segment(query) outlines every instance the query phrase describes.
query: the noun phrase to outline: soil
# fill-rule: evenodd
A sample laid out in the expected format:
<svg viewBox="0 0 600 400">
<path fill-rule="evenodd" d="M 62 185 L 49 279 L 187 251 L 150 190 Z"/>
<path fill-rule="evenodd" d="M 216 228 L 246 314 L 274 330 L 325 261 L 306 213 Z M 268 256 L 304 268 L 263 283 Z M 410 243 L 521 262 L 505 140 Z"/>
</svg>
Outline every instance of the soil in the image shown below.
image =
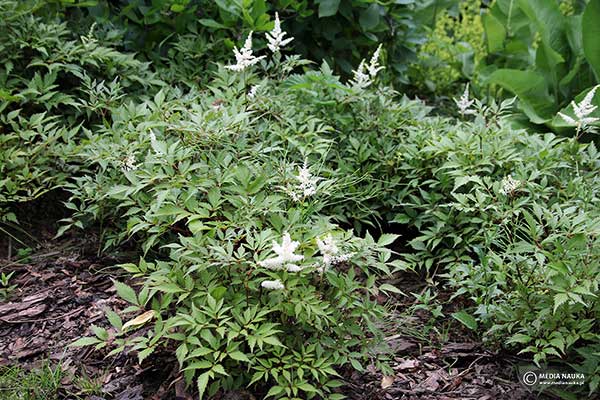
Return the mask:
<svg viewBox="0 0 600 400">
<path fill-rule="evenodd" d="M 114 256 L 98 258 L 95 254 L 95 247 L 80 240 L 47 241 L 23 262 L 0 260 L 0 272 L 15 272 L 10 283 L 16 285 L 7 302 L 0 302 L 0 366 L 17 365 L 26 369 L 38 367 L 44 359 L 60 364 L 65 373 L 58 398 L 100 400 L 104 399 L 131 400 L 193 399 L 193 389 L 185 389 L 172 350 L 152 354 L 139 366 L 135 352 L 124 352 L 118 355 L 106 357 L 108 349 L 95 350 L 91 347 L 75 348 L 68 345 L 83 336 L 90 336 L 92 324 L 109 328 L 103 310 L 110 309 L 120 312 L 128 306 L 116 295 L 112 279 L 135 283 L 127 280 L 114 265 L 126 261 Z M 520 361 L 511 355 L 490 352 L 457 325 L 438 326 L 437 330 L 427 324 L 428 317 L 426 312 L 409 316 L 399 313 L 386 321 L 387 343 L 394 352 L 390 364 L 394 371 L 393 376 L 383 376 L 372 367 L 367 367 L 367 372 L 341 371 L 346 385 L 340 389 L 349 399 L 363 400 L 428 399 L 444 400 L 455 399 L 467 400 L 526 399 L 537 398 L 517 382 L 513 365 Z M 253 399 L 260 397 L 244 391 L 233 393 L 219 393 L 218 400 Z M 78 375 L 87 377 L 98 387 L 93 394 L 85 393 L 78 383 Z M 396 309 L 403 310 L 408 305 L 397 302 Z M 414 292 L 419 288 L 403 287 L 406 292 Z"/>
</svg>

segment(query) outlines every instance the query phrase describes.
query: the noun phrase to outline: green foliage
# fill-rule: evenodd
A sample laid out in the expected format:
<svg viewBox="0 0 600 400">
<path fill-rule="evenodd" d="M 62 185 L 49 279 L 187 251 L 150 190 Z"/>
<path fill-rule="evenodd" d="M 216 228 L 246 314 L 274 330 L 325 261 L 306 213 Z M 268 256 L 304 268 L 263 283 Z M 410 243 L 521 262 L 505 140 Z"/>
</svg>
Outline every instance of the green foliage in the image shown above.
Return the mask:
<svg viewBox="0 0 600 400">
<path fill-rule="evenodd" d="M 60 11 L 79 23 L 83 19 L 97 22 L 102 28 L 115 27 L 121 32 L 118 36 L 127 49 L 144 52 L 149 58 L 168 67 L 175 67 L 181 74 L 182 65 L 172 66 L 173 54 L 196 62 L 187 64 L 189 69 L 183 76 L 178 74 L 175 79 L 197 79 L 207 70 L 212 71 L 212 62 L 223 61 L 235 44 L 233 38 L 239 38 L 251 31 L 263 33 L 272 29 L 274 12 L 278 12 L 285 30 L 296 38 L 291 45 L 297 53 L 311 60 L 325 61 L 338 72 L 347 76 L 358 64 L 362 55 L 373 51 L 380 43 L 384 43 L 387 56 L 386 63 L 389 71 L 394 73 L 388 77 L 404 84 L 408 83 L 407 70 L 409 62 L 415 59 L 418 46 L 425 41 L 425 27 L 435 19 L 435 13 L 449 3 L 456 3 L 458 0 L 405 0 L 393 2 L 383 2 L 372 0 L 326 0 L 318 1 L 296 0 L 224 0 L 218 1 L 196 0 L 165 0 L 115 1 L 100 0 L 89 2 L 80 2 L 91 7 L 76 7 L 64 3 Z"/>
<path fill-rule="evenodd" d="M 293 2 L 210 2 L 189 1 L 96 3 L 30 2 L 0 1 L 0 52 L 5 59 L 0 70 L 0 173 L 0 204 L 3 220 L 14 221 L 10 208 L 60 186 L 71 195 L 65 206 L 71 213 L 58 234 L 99 224 L 105 251 L 126 244 L 140 253 L 140 262 L 121 265 L 138 282 L 132 286 L 115 281 L 116 292 L 131 305 L 124 310 L 106 312 L 111 327 L 90 326 L 93 336 L 79 339 L 74 345 L 109 349 L 111 355 L 132 349 L 142 363 L 161 345 L 173 349 L 186 379 L 205 398 L 220 390 L 252 386 L 256 393 L 273 398 L 339 398 L 339 367 L 347 365 L 359 371 L 372 364 L 387 372 L 379 325 L 387 310 L 379 304 L 380 295 L 404 293 L 380 278 L 400 270 L 415 271 L 430 283 L 443 282 L 467 303 L 451 316 L 466 327 L 531 356 L 537 364 L 562 358 L 590 374 L 592 391 L 598 379 L 598 315 L 600 202 L 598 198 L 600 157 L 594 145 L 515 129 L 507 117 L 513 101 L 474 103 L 473 122 L 430 116 L 428 108 L 376 83 L 376 74 L 363 74 L 364 87 L 340 77 L 326 61 L 317 69 L 298 55 L 264 54 L 264 35 L 255 35 L 255 63 L 239 72 L 231 71 L 230 48 L 240 48 L 247 31 L 270 31 L 275 9 L 300 50 L 319 58 L 330 58 L 340 70 L 357 70 L 361 58 L 383 38 L 419 31 L 408 22 L 405 12 L 436 25 L 422 59 L 425 75 L 437 76 L 436 90 L 452 91 L 460 75 L 485 77 L 519 96 L 521 106 L 533 121 L 557 128 L 564 124 L 553 118 L 572 98 L 581 105 L 597 77 L 593 20 L 598 4 L 535 2 L 499 0 L 485 13 L 475 2 L 463 3 L 457 14 L 436 9 L 456 2 L 399 2 L 392 4 L 347 1 Z M 389 71 L 402 71 L 406 61 L 397 62 L 403 43 L 392 42 L 383 51 Z M 428 289 L 414 295 L 434 319 L 444 316 L 432 293 Z M 88 31 L 76 35 L 59 17 L 81 22 L 84 15 L 98 20 Z M 158 61 L 155 71 L 135 56 L 117 50 L 124 43 Z M 482 57 L 480 17 L 486 32 L 487 67 Z M 427 65 L 429 57 L 442 59 L 440 65 Z M 162 41 L 165 46 L 153 53 L 147 50 Z M 318 57 L 316 43 L 328 53 Z"/>
<path fill-rule="evenodd" d="M 306 64 L 295 56 L 283 58 L 278 53 L 253 71 L 231 72 L 221 66 L 207 90 L 164 88 L 150 100 L 124 103 L 109 110 L 104 124 L 86 132 L 87 139 L 77 155 L 90 172 L 72 181 L 67 188 L 73 194 L 66 206 L 74 211 L 64 228 L 87 226 L 92 220 L 102 220 L 106 247 L 115 246 L 128 240 L 138 244 L 146 257 L 137 264 L 123 265 L 126 271 L 144 280 L 140 291 L 115 281 L 118 294 L 133 305 L 124 311 L 146 312 L 126 323 L 115 312 L 108 315 L 114 330 L 92 327 L 95 337 L 82 338 L 73 345 L 95 345 L 97 349 L 113 343 L 113 354 L 129 347 L 137 352 L 140 363 L 162 345 L 177 345 L 176 354 L 188 383 L 195 382 L 201 395 L 244 386 L 271 387 L 265 395 L 277 398 L 340 398 L 333 390 L 341 385 L 336 368 L 347 364 L 359 370 L 372 363 L 387 371 L 378 323 L 386 310 L 375 300 L 380 293 L 397 291 L 392 285 L 379 285 L 378 276 L 390 274 L 394 266 L 388 247 L 398 235 L 381 235 L 377 241 L 367 233 L 363 239 L 335 224 L 335 219 L 362 227 L 371 222 L 365 206 L 382 188 L 381 182 L 371 187 L 364 176 L 373 172 L 360 167 L 384 141 L 362 148 L 350 136 L 352 131 L 368 121 L 352 122 L 354 112 L 368 108 L 383 115 L 392 99 L 343 85 L 327 65 L 306 75 L 288 75 L 295 66 Z M 297 258 L 271 267 L 287 240 Z M 143 335 L 130 335 L 129 330 L 151 323 L 154 327 Z M 351 210 L 361 211 L 356 222 L 344 215 Z M 251 97 L 248 92 L 251 85 L 261 85 Z M 329 126 L 324 117 L 339 125 Z M 356 152 L 365 152 L 355 161 Z"/>
<path fill-rule="evenodd" d="M 495 2 L 484 19 L 489 54 L 488 65 L 483 74 L 487 79 L 487 83 L 507 90 L 518 97 L 520 108 L 533 124 L 544 124 L 554 130 L 563 130 L 568 125 L 560 118 L 555 117 L 558 111 L 565 111 L 568 104 L 573 98 L 580 97 L 598 82 L 597 69 L 597 21 L 600 9 L 597 0 L 592 0 L 585 6 L 560 6 L 558 1 L 499 0 Z"/>
<path fill-rule="evenodd" d="M 427 90 L 439 95 L 451 95 L 457 92 L 457 83 L 465 78 L 475 80 L 478 69 L 485 55 L 484 33 L 481 12 L 481 0 L 464 0 L 457 2 L 456 7 L 440 8 L 435 18 L 435 24 L 427 36 L 427 42 L 419 48 L 418 57 L 418 62 L 412 65 L 410 70 L 411 84 L 421 91 Z"/>
<path fill-rule="evenodd" d="M 3 56 L 3 63 L 0 67 L 0 177 L 0 221 L 17 221 L 14 213 L 6 211 L 6 206 L 31 200 L 63 184 L 68 176 L 76 173 L 76 166 L 67 160 L 74 151 L 81 123 L 90 116 L 88 109 L 104 110 L 118 102 L 124 91 L 145 88 L 158 83 L 148 70 L 148 65 L 137 60 L 131 55 L 121 53 L 112 48 L 103 46 L 94 38 L 92 30 L 87 35 L 75 38 L 65 25 L 33 15 L 36 5 L 25 2 L 1 1 L 0 6 L 0 52 Z M 88 121 L 94 123 L 105 116 L 101 111 L 97 119 Z M 113 81 L 104 85 L 103 80 Z"/>
<path fill-rule="evenodd" d="M 0 367 L 0 393 L 2 393 L 2 398 L 8 400 L 51 400 L 59 398 L 59 389 L 61 385 L 61 380 L 64 376 L 61 366 L 52 366 L 49 362 L 44 362 L 40 368 L 29 371 L 24 370 L 16 366 L 4 366 Z"/>
</svg>

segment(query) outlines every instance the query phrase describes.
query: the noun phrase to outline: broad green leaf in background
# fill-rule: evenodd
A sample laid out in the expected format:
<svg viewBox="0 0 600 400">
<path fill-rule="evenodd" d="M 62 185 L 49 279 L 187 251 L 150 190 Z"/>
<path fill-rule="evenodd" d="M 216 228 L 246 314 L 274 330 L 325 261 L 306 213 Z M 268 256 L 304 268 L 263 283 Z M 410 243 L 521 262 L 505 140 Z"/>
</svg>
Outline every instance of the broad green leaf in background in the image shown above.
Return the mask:
<svg viewBox="0 0 600 400">
<path fill-rule="evenodd" d="M 379 5 L 373 2 L 371 5 L 360 13 L 359 22 L 363 30 L 366 31 L 370 30 L 374 28 L 379 24 L 380 20 L 380 12 Z"/>
<path fill-rule="evenodd" d="M 483 22 L 485 29 L 488 51 L 491 53 L 502 50 L 504 46 L 504 41 L 506 37 L 506 30 L 502 23 L 495 17 L 490 13 L 483 15 Z"/>
<path fill-rule="evenodd" d="M 554 1 L 542 0 L 519 0 L 518 3 L 520 8 L 529 18 L 535 26 L 541 37 L 546 62 L 549 68 L 553 68 L 564 61 L 562 54 L 565 54 L 568 48 L 565 37 L 564 17 L 558 7 L 558 3 Z"/>
<path fill-rule="evenodd" d="M 319 3 L 319 18 L 331 16 L 335 15 L 338 11 L 339 6 L 340 4 L 340 0 L 321 0 Z"/>
<path fill-rule="evenodd" d="M 533 71 L 524 71 L 513 69 L 500 69 L 489 75 L 488 84 L 496 84 L 508 90 L 514 94 L 519 98 L 521 108 L 532 122 L 539 124 L 545 123 L 552 119 L 554 115 L 554 103 L 548 92 L 547 83 L 541 74 Z"/>
<path fill-rule="evenodd" d="M 596 74 L 596 79 L 600 81 L 600 0 L 591 0 L 586 7 L 582 19 L 582 29 L 584 53 L 587 60 Z"/>
</svg>

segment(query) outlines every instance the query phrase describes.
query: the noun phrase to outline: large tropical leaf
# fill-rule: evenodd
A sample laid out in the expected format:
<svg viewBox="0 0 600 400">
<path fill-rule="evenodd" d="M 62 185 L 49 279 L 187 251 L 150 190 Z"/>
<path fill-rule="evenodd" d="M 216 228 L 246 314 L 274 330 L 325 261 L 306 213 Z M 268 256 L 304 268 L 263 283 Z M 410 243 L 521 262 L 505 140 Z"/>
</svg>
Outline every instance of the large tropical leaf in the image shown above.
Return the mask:
<svg viewBox="0 0 600 400">
<path fill-rule="evenodd" d="M 590 0 L 584 11 L 582 21 L 582 30 L 584 54 L 588 62 L 593 69 L 596 75 L 596 79 L 600 81 L 600 0 Z"/>
<path fill-rule="evenodd" d="M 518 3 L 520 8 L 529 18 L 539 33 L 542 41 L 543 57 L 538 58 L 542 60 L 544 65 L 537 65 L 550 71 L 565 60 L 564 56 L 568 50 L 565 33 L 565 20 L 560 10 L 556 1 L 542 0 L 519 0 Z"/>
<path fill-rule="evenodd" d="M 548 91 L 547 83 L 543 76 L 539 73 L 534 71 L 525 71 L 513 69 L 500 69 L 493 72 L 488 79 L 488 83 L 498 85 L 508 90 L 517 96 L 520 102 L 520 107 L 533 123 L 539 124 L 543 124 L 551 120 L 554 114 L 554 102 Z"/>
</svg>

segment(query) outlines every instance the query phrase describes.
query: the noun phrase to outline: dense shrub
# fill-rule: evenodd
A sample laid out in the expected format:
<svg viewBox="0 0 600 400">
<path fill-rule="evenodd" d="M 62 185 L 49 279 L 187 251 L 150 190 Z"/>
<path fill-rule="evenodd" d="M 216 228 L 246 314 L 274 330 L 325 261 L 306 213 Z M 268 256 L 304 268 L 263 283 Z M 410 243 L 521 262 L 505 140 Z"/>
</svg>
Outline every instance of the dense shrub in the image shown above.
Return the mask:
<svg viewBox="0 0 600 400">
<path fill-rule="evenodd" d="M 157 62 L 164 61 L 165 66 L 172 65 L 173 53 L 177 53 L 180 57 L 195 60 L 195 64 L 188 64 L 195 74 L 188 73 L 187 78 L 198 77 L 216 61 L 223 61 L 234 45 L 235 39 L 246 35 L 249 31 L 264 32 L 273 29 L 273 14 L 278 11 L 282 19 L 285 30 L 296 38 L 291 45 L 297 53 L 310 60 L 325 61 L 338 73 L 348 76 L 361 59 L 361 55 L 374 51 L 380 43 L 384 43 L 387 56 L 386 63 L 390 72 L 389 79 L 407 85 L 407 69 L 410 62 L 415 59 L 418 47 L 426 40 L 426 26 L 433 26 L 438 12 L 444 7 L 457 4 L 459 0 L 430 1 L 404 0 L 400 2 L 380 2 L 372 0 L 268 1 L 263 0 L 237 1 L 176 0 L 110 1 L 102 0 L 78 1 L 54 0 L 54 4 L 63 4 L 58 10 L 80 24 L 83 18 L 97 22 L 100 26 L 118 30 L 126 48 L 135 51 L 142 50 L 146 56 Z M 182 65 L 177 65 L 178 72 L 182 72 Z"/>
<path fill-rule="evenodd" d="M 0 220 L 15 220 L 15 215 L 4 208 L 8 205 L 33 199 L 65 182 L 66 177 L 76 173 L 78 168 L 67 160 L 74 151 L 81 123 L 91 116 L 90 111 L 96 111 L 93 122 L 100 121 L 110 107 L 118 103 L 126 91 L 132 92 L 158 83 L 149 71 L 147 63 L 140 62 L 132 56 L 104 46 L 94 38 L 92 30 L 87 36 L 77 37 L 64 24 L 36 16 L 32 4 L 3 0 L 0 4 L 0 52 L 3 56 L 3 63 L 0 69 L 0 128 L 1 136 L 0 169 L 0 211 Z"/>
</svg>

